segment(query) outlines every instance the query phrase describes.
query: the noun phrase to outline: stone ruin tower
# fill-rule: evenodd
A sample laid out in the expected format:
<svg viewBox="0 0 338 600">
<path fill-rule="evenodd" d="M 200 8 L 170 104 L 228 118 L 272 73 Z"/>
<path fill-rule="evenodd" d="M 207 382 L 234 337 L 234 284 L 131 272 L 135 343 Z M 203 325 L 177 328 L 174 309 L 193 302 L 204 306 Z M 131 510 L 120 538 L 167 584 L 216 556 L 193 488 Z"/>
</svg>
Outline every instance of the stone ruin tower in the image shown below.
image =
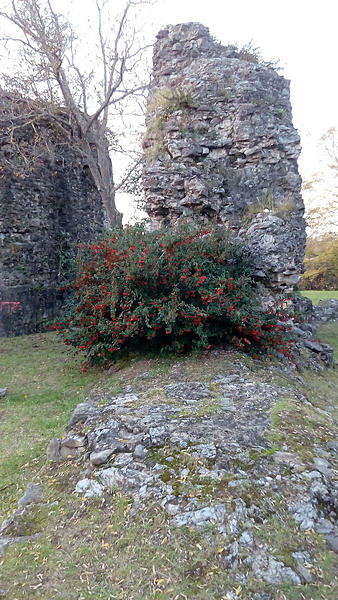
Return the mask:
<svg viewBox="0 0 338 600">
<path fill-rule="evenodd" d="M 153 59 L 153 78 L 150 89 L 144 144 L 145 164 L 143 178 L 145 191 L 146 209 L 154 227 L 173 225 L 183 218 L 197 223 L 211 221 L 222 224 L 233 231 L 234 236 L 244 239 L 256 269 L 256 277 L 261 278 L 269 288 L 279 291 L 292 289 L 302 271 L 306 235 L 303 215 L 304 207 L 301 195 L 301 178 L 298 172 L 297 159 L 300 153 L 300 139 L 292 123 L 289 83 L 269 65 L 258 60 L 253 53 L 230 46 L 224 48 L 211 37 L 207 28 L 197 22 L 167 27 L 158 33 Z"/>
<path fill-rule="evenodd" d="M 34 106 L 19 98 L 0 90 L 0 337 L 32 333 L 43 329 L 48 321 L 56 316 L 64 301 L 64 294 L 59 287 L 73 272 L 78 243 L 92 241 L 102 235 L 104 220 L 101 200 L 88 169 L 81 156 L 74 151 L 65 138 L 57 132 L 48 118 L 34 117 Z"/>
</svg>

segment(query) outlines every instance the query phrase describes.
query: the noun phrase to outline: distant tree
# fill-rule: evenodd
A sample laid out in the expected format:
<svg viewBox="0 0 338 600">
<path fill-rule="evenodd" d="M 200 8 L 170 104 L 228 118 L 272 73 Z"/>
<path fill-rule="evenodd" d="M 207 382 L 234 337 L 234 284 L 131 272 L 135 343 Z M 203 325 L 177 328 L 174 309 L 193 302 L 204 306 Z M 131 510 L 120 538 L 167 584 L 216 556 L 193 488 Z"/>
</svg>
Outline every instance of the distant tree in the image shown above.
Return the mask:
<svg viewBox="0 0 338 600">
<path fill-rule="evenodd" d="M 309 235 L 312 236 L 322 237 L 329 233 L 334 235 L 338 234 L 338 132 L 336 128 L 332 127 L 321 137 L 318 146 L 320 170 L 312 175 L 309 179 L 305 180 L 303 184 L 303 191 L 306 208 L 305 216 L 309 229 Z"/>
<path fill-rule="evenodd" d="M 10 50 L 12 46 L 19 55 L 19 69 L 15 72 L 9 55 L 8 61 L 3 61 L 1 79 L 4 89 L 20 95 L 25 100 L 26 122 L 38 118 L 49 119 L 79 153 L 87 164 L 100 195 L 111 226 L 119 224 L 122 219 L 115 206 L 115 185 L 109 151 L 120 146 L 113 118 L 123 120 L 123 104 L 130 99 L 141 101 L 146 87 L 146 72 L 140 65 L 147 47 L 143 42 L 135 25 L 137 11 L 143 4 L 151 4 L 150 0 L 126 0 L 120 13 L 112 15 L 109 9 L 112 3 L 108 0 L 91 0 L 94 9 L 93 20 L 94 25 L 88 33 L 88 40 L 78 41 L 74 26 L 62 15 L 57 13 L 52 0 L 8 0 L 6 9 L 0 9 L 0 25 L 5 33 L 0 36 Z M 89 45 L 97 50 L 90 63 L 86 63 L 86 44 L 90 43 L 94 30 L 96 42 Z M 134 172 L 132 164 L 122 183 Z M 15 130 L 16 111 L 12 112 L 12 125 Z M 20 123 L 23 116 L 21 110 Z"/>
<path fill-rule="evenodd" d="M 305 272 L 301 277 L 299 285 L 300 289 L 327 290 L 338 290 L 338 236 L 328 234 L 320 238 L 308 238 L 304 263 L 305 268 Z"/>
</svg>

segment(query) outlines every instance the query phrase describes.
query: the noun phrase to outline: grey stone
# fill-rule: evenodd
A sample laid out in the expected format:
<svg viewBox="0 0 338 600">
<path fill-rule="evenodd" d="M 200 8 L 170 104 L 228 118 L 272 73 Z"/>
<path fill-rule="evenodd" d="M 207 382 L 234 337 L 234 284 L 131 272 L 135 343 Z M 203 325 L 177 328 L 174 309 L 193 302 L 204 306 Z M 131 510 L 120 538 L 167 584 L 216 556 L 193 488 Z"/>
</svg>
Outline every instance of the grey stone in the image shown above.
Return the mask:
<svg viewBox="0 0 338 600">
<path fill-rule="evenodd" d="M 293 469 L 298 470 L 305 467 L 301 460 L 297 455 L 293 453 L 280 451 L 276 451 L 273 455 L 273 461 L 277 464 L 285 465 Z"/>
<path fill-rule="evenodd" d="M 326 300 L 320 300 L 317 306 L 313 307 L 313 315 L 315 319 L 319 321 L 326 322 L 332 320 L 338 319 L 338 299 L 333 298 Z"/>
<path fill-rule="evenodd" d="M 314 457 L 313 460 L 316 469 L 325 476 L 327 477 L 331 477 L 332 475 L 332 470 L 331 465 L 325 458 L 319 457 Z"/>
<path fill-rule="evenodd" d="M 322 518 L 318 520 L 318 521 L 315 525 L 315 531 L 320 534 L 325 534 L 323 535 L 330 534 L 334 530 L 334 526 L 328 519 Z"/>
<path fill-rule="evenodd" d="M 80 448 L 84 446 L 85 444 L 85 437 L 83 436 L 71 435 L 73 436 L 68 436 L 65 438 L 61 440 L 61 446 L 69 448 Z"/>
<path fill-rule="evenodd" d="M 330 549 L 336 553 L 338 553 L 338 527 L 336 527 L 334 532 L 331 533 L 326 535 L 325 538 L 328 545 Z"/>
<path fill-rule="evenodd" d="M 74 410 L 72 415 L 66 428 L 65 427 L 65 431 L 69 431 L 72 428 L 79 423 L 84 423 L 91 417 L 99 415 L 99 409 L 88 402 L 83 402 L 76 406 L 75 410 Z"/>
<path fill-rule="evenodd" d="M 135 458 L 143 459 L 146 457 L 147 453 L 147 451 L 145 447 L 141 444 L 137 444 L 135 447 L 134 452 L 134 454 L 133 452 Z M 167 457 L 167 459 L 168 461 L 170 457 Z"/>
<path fill-rule="evenodd" d="M 50 441 L 47 446 L 46 453 L 48 462 L 49 461 L 57 461 L 60 459 L 61 439 L 57 437 L 53 437 Z"/>
<path fill-rule="evenodd" d="M 300 530 L 303 531 L 314 528 L 315 522 L 317 520 L 318 514 L 316 509 L 314 505 L 310 502 L 306 502 L 302 503 L 290 504 L 288 508 L 293 517 L 299 525 Z"/>
<path fill-rule="evenodd" d="M 252 566 L 253 571 L 256 578 L 261 579 L 272 585 L 277 585 L 283 582 L 290 582 L 299 585 L 301 581 L 300 577 L 289 567 L 287 567 L 281 562 L 277 560 L 265 550 L 257 552 L 254 556 Z"/>
<path fill-rule="evenodd" d="M 78 458 L 82 453 L 84 449 L 83 447 L 76 447 L 78 448 L 63 446 L 61 445 L 60 453 L 60 457 L 63 459 L 69 459 Z"/>
<path fill-rule="evenodd" d="M 169 397 L 182 400 L 186 402 L 195 402 L 198 400 L 211 396 L 211 393 L 209 389 L 205 384 L 198 382 L 188 382 L 184 383 L 180 383 L 167 385 L 165 389 Z"/>
<path fill-rule="evenodd" d="M 238 552 L 239 548 L 238 546 L 238 542 L 235 540 L 234 542 L 225 547 L 224 552 L 222 555 L 223 562 L 226 568 L 229 569 L 234 569 L 237 567 L 238 563 Z"/>
<path fill-rule="evenodd" d="M 193 527 L 199 527 L 211 522 L 218 523 L 223 523 L 226 513 L 226 508 L 224 504 L 220 504 L 210 507 L 204 507 L 199 509 L 178 513 L 172 520 L 172 524 L 178 526 L 182 526 L 187 525 Z"/>
<path fill-rule="evenodd" d="M 104 450 L 97 452 L 92 452 L 90 455 L 90 459 L 91 463 L 95 466 L 99 466 L 107 462 L 113 454 L 113 450 L 109 449 L 105 450 Z"/>
<path fill-rule="evenodd" d="M 75 488 L 75 492 L 81 495 L 86 498 L 97 497 L 101 497 L 103 494 L 103 487 L 100 483 L 93 479 L 86 478 L 81 480 L 77 483 Z"/>
<path fill-rule="evenodd" d="M 321 479 L 321 475 L 319 471 L 314 470 L 312 471 L 303 471 L 301 475 L 304 478 L 311 480 L 317 479 Z"/>
<path fill-rule="evenodd" d="M 40 501 L 43 495 L 43 491 L 40 485 L 31 482 L 27 487 L 23 496 L 19 499 L 18 504 L 18 508 L 20 509 L 24 508 L 29 505 Z"/>
<path fill-rule="evenodd" d="M 194 447 L 192 452 L 190 453 L 194 456 L 197 456 L 203 458 L 213 460 L 215 460 L 216 456 L 216 448 L 214 444 L 210 443 L 208 444 L 200 444 Z"/>
<path fill-rule="evenodd" d="M 165 427 L 161 426 L 157 427 L 153 427 L 149 429 L 149 433 L 151 444 L 152 446 L 159 447 L 164 445 L 166 441 L 167 437 L 167 433 Z"/>
<path fill-rule="evenodd" d="M 253 544 L 253 535 L 249 530 L 248 532 L 247 530 L 243 532 L 239 538 L 239 544 L 246 546 L 252 546 Z"/>
<path fill-rule="evenodd" d="M 153 476 L 147 472 L 143 472 L 127 466 L 120 468 L 112 467 L 101 470 L 98 474 L 100 480 L 104 486 L 109 490 L 114 487 L 120 489 L 126 493 L 133 495 L 144 485 L 149 483 L 153 480 Z"/>
<path fill-rule="evenodd" d="M 305 565 L 311 566 L 312 562 L 311 557 L 308 552 L 300 551 L 296 552 L 293 552 L 292 555 L 296 562 L 296 569 L 301 578 L 304 583 L 311 583 L 313 580 L 313 576 L 312 574 Z"/>
<path fill-rule="evenodd" d="M 113 465 L 115 467 L 123 467 L 129 465 L 133 460 L 133 455 L 130 453 L 120 453 L 114 458 Z"/>
<path fill-rule="evenodd" d="M 331 442 L 327 442 L 325 446 L 332 452 L 336 454 L 338 454 L 338 441 L 329 441 Z"/>
<path fill-rule="evenodd" d="M 5 397 L 7 393 L 8 389 L 9 388 L 0 388 L 0 399 Z"/>
</svg>

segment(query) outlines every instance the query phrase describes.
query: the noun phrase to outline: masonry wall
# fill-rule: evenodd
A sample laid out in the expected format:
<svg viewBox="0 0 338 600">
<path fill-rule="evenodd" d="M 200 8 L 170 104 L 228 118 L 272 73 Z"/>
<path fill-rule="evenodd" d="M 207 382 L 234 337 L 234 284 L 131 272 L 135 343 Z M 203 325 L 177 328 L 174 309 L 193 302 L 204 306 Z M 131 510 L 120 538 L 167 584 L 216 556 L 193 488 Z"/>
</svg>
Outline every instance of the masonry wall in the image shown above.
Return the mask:
<svg viewBox="0 0 338 600">
<path fill-rule="evenodd" d="M 7 94 L 1 92 L 0 97 L 0 336 L 10 336 L 36 332 L 45 328 L 47 322 L 58 314 L 64 301 L 65 293 L 58 289 L 74 273 L 74 263 L 79 242 L 90 242 L 102 234 L 104 217 L 100 198 L 87 167 L 62 136 L 56 133 L 49 122 L 37 122 L 34 118 L 27 124 L 27 106 Z M 20 110 L 24 118 L 20 122 Z"/>
<path fill-rule="evenodd" d="M 291 289 L 298 280 L 302 267 L 305 243 L 304 207 L 301 195 L 301 180 L 296 162 L 300 152 L 300 139 L 292 123 L 289 83 L 270 66 L 258 61 L 254 55 L 231 46 L 223 47 L 212 39 L 207 28 L 197 22 L 167 27 L 158 34 L 154 52 L 153 78 L 149 96 L 146 133 L 144 141 L 145 164 L 144 177 L 146 208 L 154 227 L 173 225 L 183 219 L 195 222 L 217 222 L 231 229 L 235 236 L 245 240 L 256 268 L 256 275 L 274 289 Z"/>
</svg>

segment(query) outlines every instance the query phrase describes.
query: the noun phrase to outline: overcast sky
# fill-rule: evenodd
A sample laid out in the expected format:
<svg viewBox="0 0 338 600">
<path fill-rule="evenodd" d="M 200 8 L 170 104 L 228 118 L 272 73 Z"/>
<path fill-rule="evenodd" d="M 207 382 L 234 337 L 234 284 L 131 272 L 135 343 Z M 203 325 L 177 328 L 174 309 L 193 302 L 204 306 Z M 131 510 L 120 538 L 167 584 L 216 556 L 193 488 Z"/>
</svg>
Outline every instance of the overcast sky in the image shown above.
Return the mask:
<svg viewBox="0 0 338 600">
<path fill-rule="evenodd" d="M 154 42 L 156 34 L 164 25 L 192 21 L 197 21 L 209 27 L 210 33 L 224 45 L 235 43 L 241 46 L 251 41 L 254 47 L 258 47 L 264 60 L 278 59 L 283 69 L 280 73 L 291 80 L 291 100 L 293 111 L 294 123 L 301 136 L 303 150 L 300 159 L 300 170 L 303 178 L 307 178 L 318 169 L 320 155 L 317 146 L 318 139 L 330 126 L 338 127 L 338 35 L 337 31 L 338 19 L 338 0 L 239 0 L 157 0 L 153 7 L 143 10 L 147 13 L 144 33 L 149 42 Z M 77 23 L 77 30 L 88 36 L 88 22 L 93 0 L 54 0 L 53 4 L 57 11 L 65 13 L 70 12 Z M 124 4 L 124 0 L 108 0 L 113 12 Z M 0 4 L 8 2 L 10 0 L 0 0 Z"/>
</svg>

